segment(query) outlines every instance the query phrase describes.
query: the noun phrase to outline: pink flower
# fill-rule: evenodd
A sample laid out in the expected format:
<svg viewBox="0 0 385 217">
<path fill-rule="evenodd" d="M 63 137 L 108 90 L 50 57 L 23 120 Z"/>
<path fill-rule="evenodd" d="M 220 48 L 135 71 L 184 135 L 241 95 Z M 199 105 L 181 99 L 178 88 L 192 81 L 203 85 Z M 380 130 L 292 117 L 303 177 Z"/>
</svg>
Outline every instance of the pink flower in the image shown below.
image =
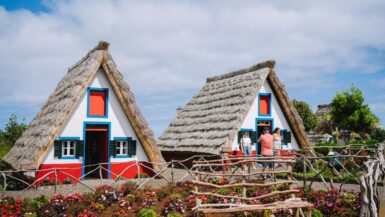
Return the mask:
<svg viewBox="0 0 385 217">
<path fill-rule="evenodd" d="M 331 208 L 333 205 L 333 203 L 332 202 L 328 202 L 327 205 L 327 207 Z"/>
</svg>

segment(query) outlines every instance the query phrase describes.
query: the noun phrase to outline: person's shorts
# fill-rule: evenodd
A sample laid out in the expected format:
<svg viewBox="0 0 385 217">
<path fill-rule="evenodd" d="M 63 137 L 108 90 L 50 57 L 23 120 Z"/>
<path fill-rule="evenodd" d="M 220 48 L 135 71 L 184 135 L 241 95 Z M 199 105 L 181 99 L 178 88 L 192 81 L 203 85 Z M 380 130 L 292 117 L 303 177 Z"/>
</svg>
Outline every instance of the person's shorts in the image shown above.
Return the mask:
<svg viewBox="0 0 385 217">
<path fill-rule="evenodd" d="M 243 155 L 247 156 L 251 156 L 251 150 L 249 146 L 245 146 L 244 148 L 243 146 Z"/>
<path fill-rule="evenodd" d="M 262 162 L 262 167 L 265 168 L 269 167 L 270 168 L 274 168 L 274 163 L 272 162 Z M 262 156 L 265 157 L 273 157 L 271 156 Z"/>
</svg>

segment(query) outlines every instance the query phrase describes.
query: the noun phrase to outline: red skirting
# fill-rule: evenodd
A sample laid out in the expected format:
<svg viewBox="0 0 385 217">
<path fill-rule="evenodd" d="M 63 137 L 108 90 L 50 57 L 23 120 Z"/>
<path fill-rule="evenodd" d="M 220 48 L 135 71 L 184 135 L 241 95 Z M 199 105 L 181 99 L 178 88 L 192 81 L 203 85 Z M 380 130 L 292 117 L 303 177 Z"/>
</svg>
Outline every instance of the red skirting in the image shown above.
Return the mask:
<svg viewBox="0 0 385 217">
<path fill-rule="evenodd" d="M 138 173 L 138 170 L 141 174 L 145 173 L 149 176 L 151 176 L 155 174 L 149 169 L 145 167 L 147 167 L 152 168 L 151 164 L 150 164 L 146 162 L 139 162 L 138 165 L 139 166 L 135 165 L 135 161 L 130 161 L 132 162 L 112 163 L 110 165 L 110 169 L 111 173 L 110 177 L 111 179 L 115 179 L 117 175 L 119 175 L 124 178 L 128 179 L 137 177 Z"/>
<path fill-rule="evenodd" d="M 82 176 L 82 163 L 77 163 L 75 164 L 42 164 L 40 167 L 38 172 L 36 172 L 36 180 L 40 180 L 35 184 L 42 184 L 43 182 L 53 184 L 55 181 L 55 174 L 54 170 L 56 167 L 57 183 L 63 183 L 65 179 L 70 179 L 72 183 L 76 183 L 76 179 L 79 180 Z M 115 179 L 119 175 L 124 178 L 129 179 L 137 177 L 139 171 L 140 174 L 146 174 L 151 177 L 156 174 L 148 168 L 152 168 L 151 164 L 146 162 L 139 162 L 137 167 L 134 161 L 130 161 L 132 162 L 112 163 L 110 165 L 110 172 L 111 170 L 110 178 Z"/>
<path fill-rule="evenodd" d="M 42 164 L 39 169 L 39 170 L 36 174 L 36 180 L 40 181 L 36 184 L 39 184 L 43 182 L 43 180 L 49 180 L 49 182 L 54 182 L 55 179 L 54 168 L 56 168 L 56 171 L 58 183 L 63 183 L 64 180 L 69 179 L 74 183 L 75 179 L 79 179 L 82 175 L 82 164 L 80 163 L 76 163 L 72 164 Z M 39 179 L 45 176 L 46 174 L 47 176 L 46 177 L 41 180 L 40 180 Z M 67 173 L 71 175 L 64 174 Z"/>
</svg>

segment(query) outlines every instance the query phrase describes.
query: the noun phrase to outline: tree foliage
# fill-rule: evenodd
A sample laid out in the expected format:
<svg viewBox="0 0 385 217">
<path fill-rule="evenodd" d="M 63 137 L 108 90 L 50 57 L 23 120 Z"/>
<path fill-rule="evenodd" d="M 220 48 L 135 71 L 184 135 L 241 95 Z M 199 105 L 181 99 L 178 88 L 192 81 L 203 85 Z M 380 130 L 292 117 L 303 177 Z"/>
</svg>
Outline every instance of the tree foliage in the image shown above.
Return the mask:
<svg viewBox="0 0 385 217">
<path fill-rule="evenodd" d="M 18 138 L 22 135 L 26 128 L 26 124 L 22 122 L 18 122 L 16 114 L 12 114 L 9 119 L 5 126 L 5 130 L 0 130 L 0 157 L 3 157 L 12 147 L 15 143 Z"/>
<path fill-rule="evenodd" d="M 334 125 L 342 129 L 352 130 L 357 132 L 364 133 L 369 133 L 373 131 L 377 126 L 380 120 L 373 114 L 368 105 L 364 103 L 364 97 L 362 92 L 356 86 L 352 85 L 350 88 L 336 94 L 331 104 L 331 117 Z"/>
<path fill-rule="evenodd" d="M 317 118 L 313 112 L 312 111 L 310 105 L 305 102 L 294 99 L 292 101 L 294 106 L 302 119 L 305 129 L 305 131 L 310 132 L 308 131 L 314 130 L 317 125 Z"/>
<path fill-rule="evenodd" d="M 374 129 L 371 135 L 372 138 L 380 142 L 381 142 L 385 141 L 385 129 L 379 128 L 375 128 L 377 129 Z"/>
</svg>

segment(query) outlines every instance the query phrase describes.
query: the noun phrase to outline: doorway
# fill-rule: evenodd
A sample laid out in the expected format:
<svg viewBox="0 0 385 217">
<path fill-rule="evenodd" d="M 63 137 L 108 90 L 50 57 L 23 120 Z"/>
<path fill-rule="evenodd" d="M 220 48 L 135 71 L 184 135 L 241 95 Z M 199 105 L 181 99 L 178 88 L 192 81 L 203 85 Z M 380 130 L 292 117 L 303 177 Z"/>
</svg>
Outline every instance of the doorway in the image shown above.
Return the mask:
<svg viewBox="0 0 385 217">
<path fill-rule="evenodd" d="M 108 178 L 108 150 L 109 134 L 108 129 L 109 129 L 108 125 L 102 125 L 88 124 L 86 125 L 85 140 L 85 155 L 84 164 L 85 168 L 84 170 L 84 174 L 89 174 L 84 178 L 100 178 L 100 171 L 96 168 L 101 164 L 103 168 L 101 174 L 102 178 Z"/>
<path fill-rule="evenodd" d="M 273 119 L 266 119 L 268 118 L 258 119 L 257 117 L 256 121 L 257 141 L 260 136 L 265 128 L 268 128 L 270 133 L 272 133 L 274 125 Z M 256 151 L 257 155 L 261 155 L 261 144 L 257 142 L 257 144 Z"/>
</svg>

